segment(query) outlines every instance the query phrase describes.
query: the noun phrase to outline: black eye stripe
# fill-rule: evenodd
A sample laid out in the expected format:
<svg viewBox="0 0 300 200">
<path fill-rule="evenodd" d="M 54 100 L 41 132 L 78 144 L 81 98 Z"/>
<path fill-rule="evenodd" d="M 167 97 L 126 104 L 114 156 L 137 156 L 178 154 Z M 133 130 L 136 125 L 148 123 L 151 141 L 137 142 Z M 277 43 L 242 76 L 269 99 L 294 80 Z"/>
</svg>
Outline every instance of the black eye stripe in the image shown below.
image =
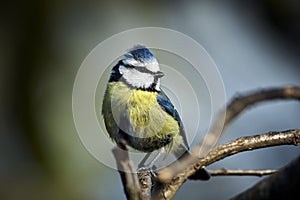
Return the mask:
<svg viewBox="0 0 300 200">
<path fill-rule="evenodd" d="M 137 69 L 136 70 L 142 73 L 148 73 L 152 75 L 156 75 L 156 73 L 149 70 L 145 67 L 135 66 L 126 64 L 122 64 L 126 67 L 129 68 Z"/>
<path fill-rule="evenodd" d="M 151 71 L 144 67 L 135 66 L 134 68 L 138 71 L 144 73 L 148 73 L 154 75 L 157 73 Z"/>
</svg>

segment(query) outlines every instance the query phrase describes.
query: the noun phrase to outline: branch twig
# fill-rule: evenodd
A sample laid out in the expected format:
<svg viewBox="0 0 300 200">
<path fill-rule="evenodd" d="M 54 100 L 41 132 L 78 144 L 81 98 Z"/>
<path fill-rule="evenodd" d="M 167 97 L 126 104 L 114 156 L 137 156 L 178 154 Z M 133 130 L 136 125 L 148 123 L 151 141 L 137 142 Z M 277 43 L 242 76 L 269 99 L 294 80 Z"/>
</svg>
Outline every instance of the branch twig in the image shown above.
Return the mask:
<svg viewBox="0 0 300 200">
<path fill-rule="evenodd" d="M 198 156 L 203 157 L 209 151 L 211 147 L 215 145 L 220 136 L 220 130 L 222 133 L 230 123 L 234 119 L 243 111 L 248 107 L 261 102 L 270 100 L 281 99 L 295 99 L 300 100 L 300 87 L 295 87 L 289 86 L 288 87 L 265 89 L 236 97 L 230 102 L 225 111 L 221 112 L 215 121 L 211 129 L 202 142 L 197 145 L 192 151 L 193 157 L 187 157 L 181 163 L 171 167 L 163 169 L 158 177 L 162 181 L 167 182 L 171 180 L 174 176 L 190 166 L 198 162 Z M 225 117 L 225 121 L 223 120 Z"/>
<path fill-rule="evenodd" d="M 269 175 L 278 172 L 278 170 L 269 169 L 267 170 L 230 170 L 223 168 L 222 169 L 216 170 L 208 170 L 211 176 L 230 176 L 228 175 L 237 176 L 260 176 Z"/>
<path fill-rule="evenodd" d="M 217 161 L 240 152 L 246 151 L 250 151 L 256 149 L 274 146 L 285 145 L 300 145 L 300 130 L 290 130 L 282 132 L 271 132 L 259 135 L 243 137 L 219 146 L 213 149 L 208 155 L 203 158 L 199 158 L 194 166 L 190 166 L 177 176 L 172 179 L 168 182 L 163 185 L 165 186 L 160 188 L 160 191 L 155 191 L 159 193 L 168 194 L 168 196 L 164 195 L 163 197 L 166 199 L 172 199 L 175 193 L 173 191 L 177 191 L 180 187 L 187 179 L 190 176 L 197 170 L 204 166 L 209 165 Z M 164 181 L 164 169 L 159 172 L 159 177 Z M 171 189 L 168 188 L 171 187 Z"/>
<path fill-rule="evenodd" d="M 253 92 L 248 94 L 235 97 L 228 106 L 227 108 L 225 122 L 225 127 L 243 111 L 248 107 L 249 107 L 257 103 L 258 103 L 271 100 L 282 99 L 293 99 L 300 100 L 300 87 L 294 86 L 288 86 L 286 87 L 265 89 Z"/>
<path fill-rule="evenodd" d="M 128 152 L 125 144 L 121 143 L 119 143 L 116 147 L 112 149 L 112 152 L 115 158 L 120 176 L 122 181 L 124 191 L 127 198 L 127 199 L 134 200 L 138 200 L 143 199 L 142 196 L 139 180 L 136 173 L 135 172 L 135 168 L 133 162 L 130 160 Z"/>
<path fill-rule="evenodd" d="M 282 169 L 277 173 L 262 180 L 249 189 L 236 196 L 231 199 L 234 200 L 249 200 L 256 199 L 254 200 L 275 199 L 293 199 L 297 198 L 297 194 L 299 194 L 299 188 L 300 180 L 299 182 L 300 172 L 300 156 Z"/>
</svg>

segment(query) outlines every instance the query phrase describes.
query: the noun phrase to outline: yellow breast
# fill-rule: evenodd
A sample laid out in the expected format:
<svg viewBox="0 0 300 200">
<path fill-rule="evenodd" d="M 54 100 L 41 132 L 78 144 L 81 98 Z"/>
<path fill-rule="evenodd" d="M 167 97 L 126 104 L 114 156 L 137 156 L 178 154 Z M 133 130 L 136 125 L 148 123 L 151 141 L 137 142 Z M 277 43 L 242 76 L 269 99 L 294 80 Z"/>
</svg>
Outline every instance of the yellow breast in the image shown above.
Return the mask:
<svg viewBox="0 0 300 200">
<path fill-rule="evenodd" d="M 128 86 L 121 82 L 112 82 L 114 83 L 109 83 L 106 94 L 105 101 L 103 102 L 105 107 L 110 108 L 109 111 L 103 112 L 105 118 L 110 118 L 105 120 L 105 124 L 110 135 L 115 140 L 117 136 L 115 132 L 113 134 L 114 126 L 119 126 L 119 120 L 122 115 L 129 119 L 129 123 L 126 132 L 129 132 L 130 135 L 141 138 L 151 138 L 151 142 L 155 142 L 155 140 L 160 140 L 165 138 L 170 137 L 174 138 L 175 136 L 179 137 L 179 125 L 177 121 L 170 115 L 163 110 L 157 101 L 158 92 L 153 92 L 141 90 L 132 89 L 128 87 Z"/>
</svg>

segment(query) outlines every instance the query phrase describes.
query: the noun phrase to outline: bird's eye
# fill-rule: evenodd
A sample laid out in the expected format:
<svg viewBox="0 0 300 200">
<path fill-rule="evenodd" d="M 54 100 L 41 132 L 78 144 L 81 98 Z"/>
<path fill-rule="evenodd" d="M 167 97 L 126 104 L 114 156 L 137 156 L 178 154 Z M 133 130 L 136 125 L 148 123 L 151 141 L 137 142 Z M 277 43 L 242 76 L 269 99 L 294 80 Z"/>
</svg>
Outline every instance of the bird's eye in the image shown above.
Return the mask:
<svg viewBox="0 0 300 200">
<path fill-rule="evenodd" d="M 123 66 L 127 67 L 125 68 L 136 68 L 134 67 L 136 66 L 127 64 Z"/>
</svg>

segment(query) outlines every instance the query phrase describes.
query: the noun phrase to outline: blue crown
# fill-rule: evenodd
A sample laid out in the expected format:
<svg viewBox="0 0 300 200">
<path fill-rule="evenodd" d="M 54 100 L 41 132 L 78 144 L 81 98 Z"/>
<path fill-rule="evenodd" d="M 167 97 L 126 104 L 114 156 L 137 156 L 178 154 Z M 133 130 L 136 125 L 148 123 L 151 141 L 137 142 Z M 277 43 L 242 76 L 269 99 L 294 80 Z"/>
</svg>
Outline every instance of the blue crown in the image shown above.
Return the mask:
<svg viewBox="0 0 300 200">
<path fill-rule="evenodd" d="M 136 60 L 137 61 L 144 63 L 148 62 L 154 59 L 155 60 L 156 60 L 154 56 L 151 52 L 149 52 L 151 51 L 144 46 L 138 45 L 134 47 L 129 51 L 129 53 L 125 55 L 125 59 L 130 58 L 132 58 Z"/>
</svg>

